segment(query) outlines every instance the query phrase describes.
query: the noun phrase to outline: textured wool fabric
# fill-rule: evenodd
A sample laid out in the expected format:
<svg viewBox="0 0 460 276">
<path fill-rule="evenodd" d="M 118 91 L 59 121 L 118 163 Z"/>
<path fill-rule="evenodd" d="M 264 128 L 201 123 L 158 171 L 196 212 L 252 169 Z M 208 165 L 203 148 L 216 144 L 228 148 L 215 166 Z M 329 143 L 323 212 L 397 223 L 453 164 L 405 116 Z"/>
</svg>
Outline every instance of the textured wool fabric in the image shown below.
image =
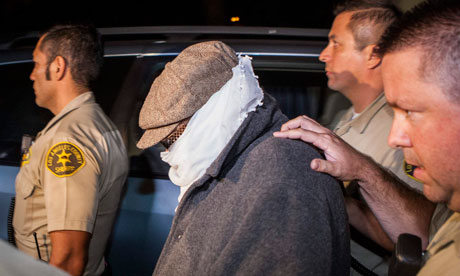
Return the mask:
<svg viewBox="0 0 460 276">
<path fill-rule="evenodd" d="M 328 175 L 312 171 L 308 165 L 313 158 L 319 158 L 320 154 L 313 148 L 303 142 L 273 137 L 272 133 L 278 130 L 287 119 L 279 110 L 271 97 L 265 94 L 264 105 L 259 107 L 249 115 L 216 160 L 201 178 L 197 180 L 185 194 L 178 207 L 169 235 L 155 269 L 153 275 L 348 275 L 350 258 L 348 224 L 341 188 L 337 181 Z"/>
<path fill-rule="evenodd" d="M 139 126 L 146 131 L 136 146 L 140 148 L 146 148 L 154 145 L 171 133 L 181 120 L 191 117 L 194 113 L 206 103 L 210 97 L 224 85 L 233 75 L 232 68 L 238 64 L 238 59 L 234 51 L 227 45 L 219 41 L 210 41 L 192 45 L 181 52 L 173 61 L 168 63 L 162 73 L 154 81 L 142 107 L 139 118 Z"/>
</svg>

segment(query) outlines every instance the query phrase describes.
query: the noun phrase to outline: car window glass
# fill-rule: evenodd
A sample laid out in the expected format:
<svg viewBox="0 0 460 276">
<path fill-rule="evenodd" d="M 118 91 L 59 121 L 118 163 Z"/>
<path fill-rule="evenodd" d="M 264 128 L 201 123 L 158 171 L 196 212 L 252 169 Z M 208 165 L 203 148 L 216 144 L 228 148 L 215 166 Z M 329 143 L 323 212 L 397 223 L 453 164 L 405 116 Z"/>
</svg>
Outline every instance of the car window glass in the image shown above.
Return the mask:
<svg viewBox="0 0 460 276">
<path fill-rule="evenodd" d="M 2 84 L 3 91 L 0 95 L 0 117 L 2 121 L 0 129 L 0 164 L 11 165 L 18 166 L 20 161 L 20 149 L 22 137 L 24 134 L 34 136 L 45 127 L 48 121 L 53 117 L 52 113 L 47 110 L 36 105 L 34 91 L 32 87 L 33 82 L 28 78 L 33 68 L 33 62 L 26 62 L 24 63 L 8 64 L 0 66 L 0 81 Z M 104 65 L 101 71 L 100 78 L 92 86 L 96 96 L 96 100 L 107 114 L 109 115 L 114 102 L 117 98 L 121 87 L 135 57 L 113 57 L 109 58 L 105 58 Z"/>
<path fill-rule="evenodd" d="M 138 91 L 135 106 L 133 110 L 133 114 L 130 121 L 129 126 L 128 153 L 130 157 L 130 176 L 150 178 L 161 178 L 166 179 L 168 178 L 167 174 L 169 170 L 169 165 L 161 160 L 160 153 L 165 150 L 163 146 L 159 144 L 144 150 L 139 150 L 136 146 L 137 142 L 143 134 L 143 130 L 138 126 L 139 114 L 145 98 L 146 97 L 155 78 L 161 74 L 167 62 L 171 60 L 174 57 L 156 57 L 154 58 L 147 58 L 144 66 L 148 66 L 148 74 L 145 80 L 142 91 Z"/>
<path fill-rule="evenodd" d="M 3 90 L 0 94 L 0 116 L 1 120 L 0 135 L 0 160 L 1 164 L 14 165 L 18 165 L 20 158 L 20 146 L 22 137 L 25 133 L 34 136 L 41 130 L 52 117 L 52 113 L 47 110 L 39 107 L 35 104 L 35 96 L 29 76 L 32 71 L 33 65 L 32 61 L 27 63 L 10 64 L 0 66 L 0 81 Z"/>
<path fill-rule="evenodd" d="M 131 67 L 136 57 L 109 57 L 104 59 L 104 63 L 99 77 L 97 81 L 92 85 L 92 89 L 95 93 L 96 100 L 103 109 L 105 113 L 109 115 L 112 109 L 113 105 L 119 94 L 120 90 Z"/>
</svg>

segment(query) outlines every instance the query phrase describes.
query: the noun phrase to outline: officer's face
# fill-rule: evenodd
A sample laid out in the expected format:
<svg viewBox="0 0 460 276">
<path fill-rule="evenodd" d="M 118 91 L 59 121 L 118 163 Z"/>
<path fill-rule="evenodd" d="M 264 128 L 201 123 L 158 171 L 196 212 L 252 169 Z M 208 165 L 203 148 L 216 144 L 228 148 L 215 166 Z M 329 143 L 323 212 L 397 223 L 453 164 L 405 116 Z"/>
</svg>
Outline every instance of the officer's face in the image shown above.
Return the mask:
<svg viewBox="0 0 460 276">
<path fill-rule="evenodd" d="M 414 49 L 406 49 L 385 55 L 382 65 L 382 70 L 385 94 L 389 104 L 394 108 L 394 119 L 390 135 L 388 139 L 390 146 L 403 148 L 407 163 L 417 166 L 413 175 L 424 183 L 424 194 L 430 200 L 436 202 L 447 202 L 450 209 L 460 212 L 460 167 L 457 163 L 460 159 L 460 105 L 449 100 L 445 95 L 437 83 L 430 82 L 421 76 L 420 71 L 422 51 Z"/>
<path fill-rule="evenodd" d="M 326 48 L 321 53 L 319 60 L 325 63 L 326 68 L 325 68 L 328 79 L 328 87 L 334 90 L 339 91 L 347 95 L 347 92 L 351 93 L 354 87 L 359 84 L 366 67 L 366 59 L 365 52 L 357 50 L 354 38 L 352 32 L 347 26 L 353 13 L 351 12 L 339 13 L 335 19 L 329 33 L 329 42 Z"/>
<path fill-rule="evenodd" d="M 40 39 L 33 53 L 34 68 L 29 78 L 33 81 L 33 86 L 36 98 L 36 104 L 41 107 L 49 109 L 52 105 L 54 100 L 53 93 L 55 89 L 54 86 L 54 82 L 48 77 L 46 73 L 49 68 L 47 62 L 47 58 L 46 54 L 42 52 L 39 48 L 42 40 Z"/>
</svg>

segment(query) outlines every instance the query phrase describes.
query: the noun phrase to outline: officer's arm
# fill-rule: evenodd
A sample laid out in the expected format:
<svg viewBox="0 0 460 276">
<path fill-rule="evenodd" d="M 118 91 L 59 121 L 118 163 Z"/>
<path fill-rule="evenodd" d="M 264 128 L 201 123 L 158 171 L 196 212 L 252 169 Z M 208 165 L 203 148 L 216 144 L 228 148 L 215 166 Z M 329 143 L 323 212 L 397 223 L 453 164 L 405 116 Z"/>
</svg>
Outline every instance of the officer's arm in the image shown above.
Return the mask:
<svg viewBox="0 0 460 276">
<path fill-rule="evenodd" d="M 358 231 L 374 241 L 384 248 L 389 251 L 394 251 L 394 243 L 388 236 L 373 213 L 368 206 L 368 205 L 363 202 L 350 197 L 345 197 L 346 207 L 350 224 L 355 227 Z"/>
<path fill-rule="evenodd" d="M 67 231 L 56 231 L 50 232 L 50 236 L 52 248 L 51 256 L 49 263 L 66 271 L 72 275 L 82 275 L 88 259 L 88 250 L 91 234 L 83 231 Z"/>
<path fill-rule="evenodd" d="M 300 116 L 282 125 L 281 132 L 275 132 L 274 136 L 283 138 L 300 139 L 305 142 L 311 143 L 323 151 L 326 159 L 313 159 L 310 166 L 315 171 L 327 173 L 343 181 L 357 180 L 361 194 L 382 227 L 392 241 L 396 243 L 398 236 L 403 233 L 409 233 L 419 236 L 422 240 L 423 249 L 428 244 L 429 230 L 431 219 L 435 205 L 417 192 L 411 190 L 390 172 L 383 168 L 369 157 L 359 152 L 344 141 L 334 133 L 307 116 Z"/>
</svg>

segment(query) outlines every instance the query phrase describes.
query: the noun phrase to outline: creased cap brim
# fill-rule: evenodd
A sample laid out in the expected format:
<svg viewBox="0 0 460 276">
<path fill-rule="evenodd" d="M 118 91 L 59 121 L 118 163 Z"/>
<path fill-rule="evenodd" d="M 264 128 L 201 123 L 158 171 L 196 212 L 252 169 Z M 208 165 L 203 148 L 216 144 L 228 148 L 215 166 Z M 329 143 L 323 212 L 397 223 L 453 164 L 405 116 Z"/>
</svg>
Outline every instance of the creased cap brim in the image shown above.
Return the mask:
<svg viewBox="0 0 460 276">
<path fill-rule="evenodd" d="M 175 128 L 180 124 L 178 123 L 168 125 L 157 128 L 149 129 L 146 130 L 137 144 L 137 147 L 141 149 L 145 149 L 147 148 L 155 145 L 172 133 Z"/>
</svg>

